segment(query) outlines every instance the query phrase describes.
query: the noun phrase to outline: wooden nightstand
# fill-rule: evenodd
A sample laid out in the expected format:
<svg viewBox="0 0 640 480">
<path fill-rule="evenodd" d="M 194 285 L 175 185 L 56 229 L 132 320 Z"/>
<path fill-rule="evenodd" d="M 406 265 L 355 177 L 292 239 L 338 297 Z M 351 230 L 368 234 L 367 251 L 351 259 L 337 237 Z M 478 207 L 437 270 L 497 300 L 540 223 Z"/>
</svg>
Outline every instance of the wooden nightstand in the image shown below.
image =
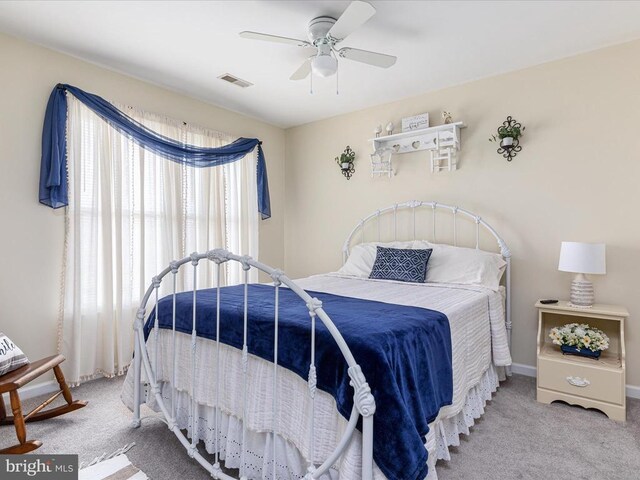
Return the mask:
<svg viewBox="0 0 640 480">
<path fill-rule="evenodd" d="M 626 398 L 625 389 L 626 381 L 625 358 L 624 323 L 629 314 L 625 307 L 597 304 L 588 309 L 571 307 L 565 300 L 556 304 L 544 305 L 539 302 L 535 305 L 538 310 L 537 369 L 537 400 L 542 403 L 550 403 L 556 399 L 588 408 L 598 408 L 612 419 L 622 421 L 626 420 Z M 559 346 L 552 344 L 549 334 L 551 328 L 564 325 L 568 323 L 585 323 L 603 330 L 610 338 L 610 348 L 602 352 L 599 360 L 563 354 Z"/>
</svg>

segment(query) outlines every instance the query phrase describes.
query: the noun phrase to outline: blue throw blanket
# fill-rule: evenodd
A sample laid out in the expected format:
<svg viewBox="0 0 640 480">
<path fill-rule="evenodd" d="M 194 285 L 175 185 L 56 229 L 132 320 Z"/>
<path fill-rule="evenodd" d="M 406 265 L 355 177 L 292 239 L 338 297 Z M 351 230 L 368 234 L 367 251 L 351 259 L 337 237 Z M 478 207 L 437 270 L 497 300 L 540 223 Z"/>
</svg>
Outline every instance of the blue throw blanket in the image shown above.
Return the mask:
<svg viewBox="0 0 640 480">
<path fill-rule="evenodd" d="M 429 423 L 435 419 L 441 407 L 452 403 L 452 359 L 450 329 L 447 317 L 442 313 L 427 309 L 358 299 L 316 292 L 307 292 L 323 302 L 323 308 L 340 331 L 362 369 L 376 402 L 376 412 L 374 416 L 374 460 L 387 478 L 395 480 L 423 480 L 427 473 L 427 451 L 424 445 Z M 295 293 L 286 288 L 281 288 L 279 306 L 279 364 L 307 379 L 310 356 L 310 319 L 306 305 Z M 316 324 L 316 358 L 318 387 L 334 396 L 340 413 L 348 419 L 353 406 L 353 390 L 349 385 L 348 366 L 331 335 L 319 319 Z M 274 287 L 267 285 L 250 285 L 248 297 L 248 349 L 250 353 L 273 362 L 274 318 Z M 241 349 L 243 343 L 244 287 L 239 285 L 221 288 L 221 342 Z M 216 288 L 197 291 L 196 328 L 198 336 L 215 340 L 216 314 Z M 189 334 L 192 329 L 192 292 L 177 293 L 176 330 Z M 172 328 L 172 295 L 160 300 L 158 308 L 160 328 Z M 144 328 L 147 338 L 154 325 L 153 312 Z"/>
</svg>

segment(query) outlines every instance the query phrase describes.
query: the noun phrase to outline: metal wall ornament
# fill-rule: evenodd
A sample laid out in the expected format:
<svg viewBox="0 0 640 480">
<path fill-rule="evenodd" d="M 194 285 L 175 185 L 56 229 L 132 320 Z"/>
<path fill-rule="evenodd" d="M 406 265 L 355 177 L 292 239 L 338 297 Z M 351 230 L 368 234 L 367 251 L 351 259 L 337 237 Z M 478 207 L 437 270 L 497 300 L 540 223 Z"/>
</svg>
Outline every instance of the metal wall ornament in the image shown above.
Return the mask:
<svg viewBox="0 0 640 480">
<path fill-rule="evenodd" d="M 340 156 L 335 158 L 336 163 L 340 166 L 342 174 L 346 177 L 347 181 L 351 178 L 355 171 L 354 165 L 355 153 L 348 145 Z"/>
<path fill-rule="evenodd" d="M 496 152 L 500 154 L 508 161 L 510 161 L 523 149 L 519 144 L 519 139 L 522 135 L 525 129 L 525 127 L 510 116 L 509 116 L 497 130 L 497 134 L 492 135 L 489 141 L 499 143 L 499 147 Z"/>
</svg>

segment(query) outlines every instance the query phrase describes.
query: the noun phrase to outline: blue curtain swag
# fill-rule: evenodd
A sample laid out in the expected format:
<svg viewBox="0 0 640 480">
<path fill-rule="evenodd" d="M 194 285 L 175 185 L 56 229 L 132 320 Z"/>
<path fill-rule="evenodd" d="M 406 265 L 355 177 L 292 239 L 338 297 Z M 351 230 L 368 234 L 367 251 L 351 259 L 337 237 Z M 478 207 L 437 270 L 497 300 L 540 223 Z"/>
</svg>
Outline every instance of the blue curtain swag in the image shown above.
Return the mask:
<svg viewBox="0 0 640 480">
<path fill-rule="evenodd" d="M 216 148 L 207 148 L 186 144 L 164 136 L 144 126 L 102 98 L 67 84 L 58 84 L 52 91 L 47 104 L 43 128 L 41 165 L 39 189 L 39 199 L 41 203 L 53 208 L 68 206 L 67 163 L 66 129 L 67 113 L 67 93 L 73 95 L 120 133 L 136 143 L 142 148 L 175 162 L 197 168 L 214 167 L 238 161 L 257 147 L 257 186 L 258 208 L 263 220 L 271 217 L 269 191 L 265 159 L 260 140 L 253 138 L 239 138 L 230 144 Z"/>
</svg>

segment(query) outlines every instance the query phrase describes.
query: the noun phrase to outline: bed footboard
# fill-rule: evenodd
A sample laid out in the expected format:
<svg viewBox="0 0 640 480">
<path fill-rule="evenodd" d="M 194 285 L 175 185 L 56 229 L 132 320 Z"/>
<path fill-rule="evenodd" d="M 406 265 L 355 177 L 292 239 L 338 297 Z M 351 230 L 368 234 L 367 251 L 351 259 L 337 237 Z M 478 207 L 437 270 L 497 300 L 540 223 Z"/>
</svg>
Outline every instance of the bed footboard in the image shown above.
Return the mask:
<svg viewBox="0 0 640 480">
<path fill-rule="evenodd" d="M 309 368 L 307 383 L 312 405 L 315 405 L 316 381 L 315 349 L 316 343 L 315 327 L 318 319 L 324 324 L 337 344 L 348 365 L 348 372 L 354 392 L 354 404 L 345 432 L 332 453 L 320 465 L 314 464 L 314 407 L 309 420 L 311 453 L 305 480 L 315 479 L 326 473 L 345 452 L 354 434 L 358 420 L 362 416 L 362 479 L 373 479 L 373 418 L 376 408 L 375 401 L 361 368 L 357 363 L 343 337 L 322 307 L 322 303 L 305 292 L 281 271 L 270 267 L 247 256 L 239 256 L 222 249 L 215 249 L 204 253 L 194 253 L 178 261 L 173 262 L 153 279 L 144 296 L 134 321 L 135 351 L 133 364 L 134 372 L 134 408 L 132 425 L 135 429 L 141 425 L 140 411 L 143 368 L 152 394 L 170 430 L 174 433 L 185 448 L 189 456 L 197 461 L 216 479 L 232 480 L 236 478 L 222 471 L 220 453 L 220 393 L 221 383 L 220 350 L 220 309 L 221 265 L 227 262 L 239 262 L 244 270 L 244 333 L 242 353 L 243 383 L 243 399 L 242 420 L 246 419 L 247 399 L 248 349 L 247 345 L 248 323 L 248 272 L 253 268 L 265 273 L 271 277 L 274 285 L 274 311 L 273 414 L 272 435 L 277 435 L 279 430 L 277 412 L 279 393 L 277 389 L 278 347 L 279 288 L 283 285 L 294 291 L 308 309 L 311 338 Z M 173 303 L 172 349 L 168 354 L 173 358 L 171 376 L 175 385 L 177 367 L 176 346 L 176 276 L 182 267 L 190 263 L 193 275 L 193 320 L 191 336 L 191 381 L 189 392 L 192 399 L 189 430 L 192 438 L 188 438 L 177 425 L 176 416 L 177 404 L 174 387 L 170 402 L 165 403 L 155 369 L 158 364 L 158 338 L 159 330 L 158 313 L 159 289 L 165 277 L 171 274 Z M 215 440 L 212 464 L 198 450 L 198 421 L 196 397 L 196 353 L 197 345 L 196 322 L 197 278 L 198 266 L 201 261 L 213 261 L 217 292 L 215 340 L 216 350 L 214 366 L 217 372 L 215 390 L 216 394 L 214 423 Z M 154 318 L 148 319 L 154 324 L 151 333 L 154 337 L 153 350 L 149 352 L 145 341 L 144 330 L 147 307 L 153 296 Z M 247 426 L 243 423 L 241 466 L 239 470 L 240 480 L 247 479 L 244 457 Z M 276 479 L 277 442 L 273 441 L 273 473 L 272 478 Z"/>
</svg>

